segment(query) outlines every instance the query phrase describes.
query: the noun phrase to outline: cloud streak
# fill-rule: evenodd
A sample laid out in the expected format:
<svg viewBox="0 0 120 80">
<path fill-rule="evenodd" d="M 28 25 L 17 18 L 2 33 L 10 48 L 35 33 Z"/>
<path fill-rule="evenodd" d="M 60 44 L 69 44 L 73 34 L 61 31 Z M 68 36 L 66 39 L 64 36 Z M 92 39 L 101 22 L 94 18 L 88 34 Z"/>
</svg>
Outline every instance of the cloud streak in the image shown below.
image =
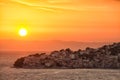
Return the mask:
<svg viewBox="0 0 120 80">
<path fill-rule="evenodd" d="M 19 0 L 12 0 L 10 1 L 14 2 L 24 5 L 32 7 L 36 9 L 38 9 L 52 12 L 56 12 L 69 11 L 79 11 L 79 9 L 78 9 L 72 8 L 74 9 L 70 8 L 57 6 L 53 6 L 49 4 L 42 3 L 34 4 L 36 3 L 31 3 Z M 58 3 L 63 1 L 55 1 L 53 0 L 53 1 L 52 0 L 50 0 L 50 1 L 47 1 L 51 3 L 51 2 L 52 1 L 52 2 L 53 3 L 59 2 Z M 66 2 L 68 1 L 64 1 L 62 2 Z M 43 0 L 43 2 L 44 2 L 44 1 Z"/>
<path fill-rule="evenodd" d="M 71 2 L 72 4 L 72 0 L 56 0 L 58 1 L 54 0 L 41 0 L 36 3 L 30 2 L 19 0 L 10 0 L 13 2 L 21 4 L 27 6 L 32 7 L 36 9 L 47 11 L 52 12 L 61 12 L 66 11 L 77 12 L 89 10 L 93 9 L 94 10 L 98 10 L 99 8 L 99 10 L 103 9 L 103 11 L 105 7 L 105 9 L 109 7 L 107 6 L 103 5 L 105 6 L 101 5 L 103 6 L 99 5 L 98 6 L 94 5 L 81 5 L 77 6 L 73 5 L 69 6 L 52 5 L 52 3 L 67 3 Z M 77 1 L 78 0 L 74 1 L 77 2 Z M 79 1 L 78 2 L 79 4 Z"/>
<path fill-rule="evenodd" d="M 48 0 L 49 3 L 69 3 L 73 1 L 70 0 Z"/>
</svg>

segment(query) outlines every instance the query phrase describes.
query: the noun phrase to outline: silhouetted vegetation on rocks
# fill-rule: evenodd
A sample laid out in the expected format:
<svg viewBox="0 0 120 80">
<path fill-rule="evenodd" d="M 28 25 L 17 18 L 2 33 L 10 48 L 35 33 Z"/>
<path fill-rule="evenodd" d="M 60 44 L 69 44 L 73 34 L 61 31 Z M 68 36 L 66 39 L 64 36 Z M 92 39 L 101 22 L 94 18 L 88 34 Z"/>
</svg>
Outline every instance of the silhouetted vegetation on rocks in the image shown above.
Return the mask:
<svg viewBox="0 0 120 80">
<path fill-rule="evenodd" d="M 58 51 L 54 51 L 49 54 L 43 53 L 40 54 L 38 53 L 24 57 L 17 59 L 14 64 L 14 67 L 19 68 L 70 68 L 68 69 L 73 68 L 111 68 L 120 69 L 120 43 L 115 43 L 111 45 L 105 45 L 101 47 L 96 49 L 88 47 L 84 50 L 78 49 L 80 50 L 74 51 L 73 51 L 69 48 L 60 50 Z"/>
<path fill-rule="evenodd" d="M 23 63 L 25 58 L 23 57 L 20 58 L 15 61 L 15 62 L 14 66 L 17 67 L 22 67 L 24 63 Z"/>
</svg>

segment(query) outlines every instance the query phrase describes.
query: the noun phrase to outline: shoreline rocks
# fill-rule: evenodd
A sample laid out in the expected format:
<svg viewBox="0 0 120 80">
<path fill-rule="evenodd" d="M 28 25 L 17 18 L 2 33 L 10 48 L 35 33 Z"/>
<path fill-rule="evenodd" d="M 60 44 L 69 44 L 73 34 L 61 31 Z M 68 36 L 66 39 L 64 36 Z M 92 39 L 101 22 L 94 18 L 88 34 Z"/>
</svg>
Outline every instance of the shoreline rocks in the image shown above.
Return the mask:
<svg viewBox="0 0 120 80">
<path fill-rule="evenodd" d="M 51 68 L 64 69 L 69 68 L 67 69 L 82 68 L 80 69 L 85 68 L 90 68 L 95 69 L 93 68 L 112 69 L 120 69 L 120 43 L 114 43 L 111 45 L 105 45 L 99 48 L 95 49 L 88 47 L 84 50 L 78 49 L 80 50 L 74 51 L 73 51 L 69 48 L 60 50 L 58 51 L 54 51 L 49 54 L 43 53 L 38 54 L 40 53 L 38 53 L 31 55 L 25 56 L 27 57 L 22 57 L 16 60 L 14 64 L 14 67 L 19 68 L 37 68 L 42 69 Z"/>
</svg>

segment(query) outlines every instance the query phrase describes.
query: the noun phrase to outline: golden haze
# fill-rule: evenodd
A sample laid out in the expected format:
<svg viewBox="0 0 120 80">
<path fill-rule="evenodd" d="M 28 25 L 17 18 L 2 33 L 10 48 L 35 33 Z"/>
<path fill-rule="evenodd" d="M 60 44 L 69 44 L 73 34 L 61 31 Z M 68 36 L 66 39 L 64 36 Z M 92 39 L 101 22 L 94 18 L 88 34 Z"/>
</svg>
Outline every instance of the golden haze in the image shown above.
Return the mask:
<svg viewBox="0 0 120 80">
<path fill-rule="evenodd" d="M 119 38 L 120 30 L 120 1 L 114 0 L 6 0 L 0 0 L 0 40 L 26 40 L 31 41 L 38 40 L 36 41 L 44 40 L 42 41 L 51 40 L 57 40 L 70 41 L 91 42 L 116 42 L 120 41 L 120 36 Z M 28 33 L 28 35 L 23 38 L 21 38 L 18 34 L 18 30 L 20 25 L 25 25 L 23 26 L 27 27 Z"/>
</svg>

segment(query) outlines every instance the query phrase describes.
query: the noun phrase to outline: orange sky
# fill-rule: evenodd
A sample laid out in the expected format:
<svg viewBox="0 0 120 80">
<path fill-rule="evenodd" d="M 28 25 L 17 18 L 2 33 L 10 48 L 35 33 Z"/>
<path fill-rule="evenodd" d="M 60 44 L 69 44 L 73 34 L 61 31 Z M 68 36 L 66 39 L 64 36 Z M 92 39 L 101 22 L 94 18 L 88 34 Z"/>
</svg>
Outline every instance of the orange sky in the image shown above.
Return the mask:
<svg viewBox="0 0 120 80">
<path fill-rule="evenodd" d="M 27 40 L 31 41 L 38 40 L 36 41 L 43 40 L 41 41 L 52 40 L 72 41 L 89 42 L 95 42 L 113 42 L 120 41 L 120 36 L 119 38 L 120 30 L 120 1 L 118 0 L 0 0 L 0 40 Z M 18 34 L 18 30 L 21 25 L 27 28 L 28 30 L 28 35 L 25 37 L 20 37 Z"/>
</svg>

